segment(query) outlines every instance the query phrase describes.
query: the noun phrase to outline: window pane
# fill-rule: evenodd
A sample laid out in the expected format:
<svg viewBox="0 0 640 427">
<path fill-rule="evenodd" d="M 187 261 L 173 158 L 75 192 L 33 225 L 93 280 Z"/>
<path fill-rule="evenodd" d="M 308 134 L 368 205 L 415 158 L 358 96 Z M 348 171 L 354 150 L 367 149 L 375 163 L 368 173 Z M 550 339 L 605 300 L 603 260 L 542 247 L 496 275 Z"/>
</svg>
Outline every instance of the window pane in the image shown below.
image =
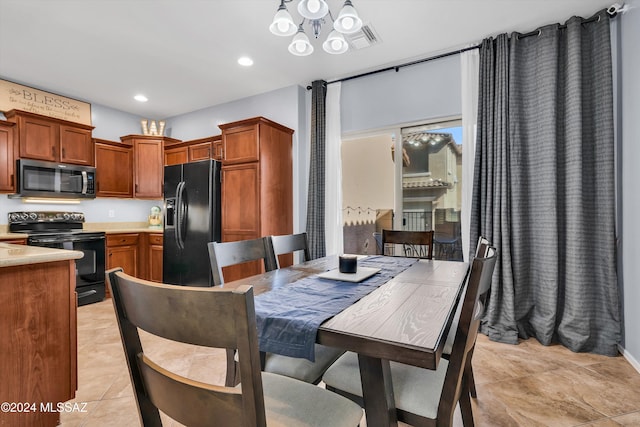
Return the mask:
<svg viewBox="0 0 640 427">
<path fill-rule="evenodd" d="M 403 128 L 401 132 L 402 137 L 403 155 L 402 187 L 403 195 L 402 213 L 403 217 L 403 229 L 413 231 L 424 231 L 433 229 L 435 233 L 434 258 L 439 259 L 462 260 L 461 231 L 460 215 L 462 195 L 461 190 L 462 166 L 462 130 L 460 121 L 455 121 Z"/>
</svg>

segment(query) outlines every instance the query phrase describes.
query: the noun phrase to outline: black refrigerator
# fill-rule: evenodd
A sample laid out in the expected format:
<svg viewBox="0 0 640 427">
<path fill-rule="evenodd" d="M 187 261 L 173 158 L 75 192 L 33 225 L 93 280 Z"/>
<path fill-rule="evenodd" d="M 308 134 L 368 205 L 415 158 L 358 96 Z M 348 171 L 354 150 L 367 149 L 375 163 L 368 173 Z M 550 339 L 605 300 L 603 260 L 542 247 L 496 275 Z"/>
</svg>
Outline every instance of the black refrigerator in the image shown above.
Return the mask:
<svg viewBox="0 0 640 427">
<path fill-rule="evenodd" d="M 221 234 L 220 179 L 221 163 L 214 160 L 201 161 L 168 166 L 164 170 L 164 231 L 163 254 L 163 283 L 193 286 L 213 286 L 207 244 L 212 241 L 220 241 Z"/>
</svg>

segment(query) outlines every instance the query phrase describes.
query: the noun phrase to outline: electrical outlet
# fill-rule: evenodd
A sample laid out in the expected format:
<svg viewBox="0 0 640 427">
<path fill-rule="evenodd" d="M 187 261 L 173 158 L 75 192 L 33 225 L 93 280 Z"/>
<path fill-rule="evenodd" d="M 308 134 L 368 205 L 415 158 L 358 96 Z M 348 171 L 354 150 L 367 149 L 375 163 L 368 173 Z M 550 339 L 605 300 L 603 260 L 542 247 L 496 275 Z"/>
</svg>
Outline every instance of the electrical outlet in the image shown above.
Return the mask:
<svg viewBox="0 0 640 427">
<path fill-rule="evenodd" d="M 108 210 L 108 217 L 110 218 L 114 218 L 115 216 L 115 211 L 113 209 L 109 209 L 111 210 Z"/>
</svg>

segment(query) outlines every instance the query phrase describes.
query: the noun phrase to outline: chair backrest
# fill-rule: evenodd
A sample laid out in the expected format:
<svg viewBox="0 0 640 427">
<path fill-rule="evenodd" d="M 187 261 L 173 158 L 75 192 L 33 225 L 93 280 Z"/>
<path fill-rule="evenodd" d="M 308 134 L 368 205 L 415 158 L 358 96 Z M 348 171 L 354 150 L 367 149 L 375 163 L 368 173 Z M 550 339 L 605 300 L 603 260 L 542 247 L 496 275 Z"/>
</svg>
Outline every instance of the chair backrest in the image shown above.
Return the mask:
<svg viewBox="0 0 640 427">
<path fill-rule="evenodd" d="M 276 263 L 275 268 L 280 268 L 280 261 L 278 256 L 282 254 L 286 254 L 299 251 L 303 251 L 304 261 L 307 261 L 311 259 L 308 247 L 307 232 L 303 232 L 298 234 L 286 235 L 271 236 L 271 241 L 274 254 L 274 258 Z"/>
<path fill-rule="evenodd" d="M 240 264 L 251 261 L 262 260 L 264 265 L 265 271 L 269 271 L 273 270 L 276 263 L 273 259 L 274 256 L 270 237 L 265 237 L 261 238 L 229 242 L 212 242 L 208 243 L 208 248 L 214 285 L 218 286 L 224 284 L 224 277 L 222 269 L 224 267 Z"/>
<path fill-rule="evenodd" d="M 480 236 L 478 240 L 477 247 L 476 245 L 475 257 L 486 257 L 486 255 L 491 245 L 489 241 L 489 240 L 482 236 Z"/>
<path fill-rule="evenodd" d="M 121 268 L 107 271 L 107 280 L 111 288 L 112 297 L 142 424 L 146 427 L 161 425 L 158 409 L 180 423 L 191 426 L 211 425 L 212 420 L 224 420 L 228 425 L 257 426 L 266 426 L 265 413 L 252 286 L 242 286 L 235 289 L 188 287 L 155 283 L 136 278 L 123 273 Z M 142 347 L 137 328 L 170 340 L 203 346 L 237 350 L 242 382 L 242 388 L 227 387 L 202 383 L 180 376 L 159 366 L 146 356 Z"/>
<path fill-rule="evenodd" d="M 429 231 L 411 231 L 389 230 L 384 229 L 382 232 L 382 245 L 383 255 L 400 256 L 429 259 L 433 259 L 433 238 L 434 234 L 433 230 Z M 394 249 L 396 244 L 401 244 L 403 247 L 403 254 L 396 254 Z"/>
<path fill-rule="evenodd" d="M 466 393 L 468 389 L 464 382 L 463 375 L 467 359 L 475 344 L 480 323 L 484 310 L 480 290 L 489 289 L 497 258 L 495 248 L 489 247 L 485 257 L 477 257 L 473 260 L 462 302 L 462 307 L 451 354 L 438 410 L 438 420 L 450 420 L 450 426 L 453 420 L 453 414 L 461 393 Z"/>
</svg>

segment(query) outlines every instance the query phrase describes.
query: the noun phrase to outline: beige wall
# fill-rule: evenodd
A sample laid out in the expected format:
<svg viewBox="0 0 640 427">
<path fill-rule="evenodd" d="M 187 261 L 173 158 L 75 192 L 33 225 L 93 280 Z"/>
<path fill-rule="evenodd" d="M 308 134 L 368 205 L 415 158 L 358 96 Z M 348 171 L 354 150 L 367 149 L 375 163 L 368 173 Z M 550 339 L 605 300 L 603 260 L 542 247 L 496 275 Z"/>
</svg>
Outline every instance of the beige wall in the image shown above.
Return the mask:
<svg viewBox="0 0 640 427">
<path fill-rule="evenodd" d="M 360 215 L 356 212 L 343 210 L 344 223 L 349 224 L 358 221 L 375 220 L 375 212 L 366 212 L 366 208 L 377 209 L 393 209 L 394 199 L 394 166 L 391 156 L 391 134 L 342 141 L 343 209 L 349 206 L 356 208 L 360 207 L 364 210 Z"/>
</svg>

